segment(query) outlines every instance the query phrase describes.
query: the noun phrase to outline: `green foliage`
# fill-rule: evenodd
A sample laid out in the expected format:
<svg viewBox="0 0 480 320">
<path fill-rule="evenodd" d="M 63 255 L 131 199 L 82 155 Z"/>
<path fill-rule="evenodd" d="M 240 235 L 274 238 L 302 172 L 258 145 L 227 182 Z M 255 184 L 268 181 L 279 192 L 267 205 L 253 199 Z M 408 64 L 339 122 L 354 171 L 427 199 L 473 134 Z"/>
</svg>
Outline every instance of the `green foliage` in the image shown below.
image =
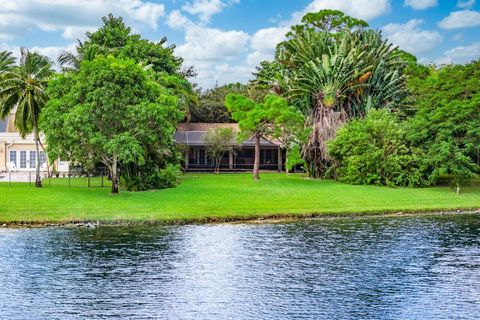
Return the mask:
<svg viewBox="0 0 480 320">
<path fill-rule="evenodd" d="M 363 117 L 370 108 L 386 108 L 393 109 L 401 107 L 407 94 L 404 73 L 404 63 L 393 45 L 383 38 L 378 31 L 367 29 L 368 23 L 345 15 L 341 11 L 324 10 L 305 15 L 300 25 L 294 26 L 287 36 L 287 40 L 277 46 L 274 62 L 263 62 L 257 70 L 254 82 L 257 86 L 265 87 L 287 98 L 289 102 L 304 113 L 307 126 L 311 127 L 311 136 L 302 151 L 310 175 L 316 177 L 324 176 L 332 162 L 326 148 L 326 142 L 335 138 L 336 131 L 350 118 Z"/>
<path fill-rule="evenodd" d="M 87 45 L 79 40 L 77 40 L 76 54 L 65 50 L 60 53 L 57 58 L 58 63 L 62 66 L 62 71 L 75 71 L 79 69 L 82 61 L 92 61 L 100 52 L 100 47 L 95 44 Z"/>
<path fill-rule="evenodd" d="M 86 33 L 87 40 L 79 43 L 76 49 L 76 54 L 68 52 L 62 52 L 57 59 L 64 68 L 76 70 L 79 68 L 81 61 L 94 59 L 96 55 L 113 55 L 118 58 L 125 59 L 133 59 L 145 66 L 149 66 L 156 72 L 165 72 L 169 74 L 176 74 L 180 75 L 180 67 L 183 60 L 173 55 L 174 46 L 164 47 L 166 37 L 156 43 L 141 38 L 141 36 L 132 32 L 131 28 L 126 26 L 121 17 L 115 18 L 111 13 L 107 16 L 102 18 L 103 26 L 96 31 Z"/>
<path fill-rule="evenodd" d="M 298 132 L 302 130 L 303 117 L 300 112 L 293 107 L 289 106 L 287 101 L 283 98 L 272 94 L 265 96 L 263 103 L 257 103 L 250 99 L 242 95 L 234 94 L 229 94 L 226 98 L 226 104 L 229 110 L 232 114 L 232 118 L 237 121 L 240 129 L 239 140 L 243 140 L 253 138 L 256 146 L 255 151 L 254 178 L 258 180 L 259 144 L 261 138 L 268 140 L 271 139 L 282 139 L 285 148 L 290 148 L 291 142 L 295 141 Z"/>
<path fill-rule="evenodd" d="M 13 67 L 3 72 L 0 79 L 0 117 L 5 118 L 16 107 L 15 125 L 23 137 L 29 134 L 38 127 L 38 121 L 40 113 L 47 100 L 47 96 L 45 90 L 48 79 L 53 73 L 52 67 L 51 63 L 47 57 L 39 55 L 22 48 L 20 61 L 18 66 Z"/>
<path fill-rule="evenodd" d="M 305 32 L 305 31 L 326 32 L 334 36 L 341 32 L 350 31 L 361 30 L 368 27 L 368 23 L 362 20 L 357 19 L 344 14 L 342 11 L 325 9 L 315 13 L 313 12 L 305 14 L 301 20 L 302 24 L 293 26 L 289 36 L 293 37 L 295 33 L 298 34 Z"/>
<path fill-rule="evenodd" d="M 194 105 L 192 108 L 192 117 L 191 121 L 197 123 L 228 123 L 233 121 L 225 104 L 226 96 L 230 93 L 235 93 L 249 96 L 249 87 L 246 85 L 238 83 L 231 83 L 233 84 L 228 84 L 201 92 L 198 105 Z"/>
<path fill-rule="evenodd" d="M 285 166 L 288 172 L 289 171 L 290 171 L 295 167 L 299 165 L 301 166 L 305 166 L 305 162 L 302 156 L 300 147 L 298 144 L 294 144 L 292 147 L 287 150 Z"/>
<path fill-rule="evenodd" d="M 15 58 L 12 56 L 12 52 L 6 51 L 0 51 L 0 73 L 11 70 L 15 62 Z"/>
<path fill-rule="evenodd" d="M 232 118 L 237 121 L 241 130 L 239 139 L 247 139 L 254 135 L 259 135 L 264 138 L 270 139 L 272 138 L 279 139 L 286 145 L 300 133 L 303 122 L 303 117 L 301 113 L 293 107 L 289 106 L 287 100 L 281 97 L 273 94 L 265 96 L 263 103 L 256 103 L 252 100 L 242 95 L 232 93 L 227 95 L 225 103 L 232 114 Z"/>
<path fill-rule="evenodd" d="M 406 130 L 396 117 L 387 110 L 376 110 L 372 109 L 364 119 L 353 119 L 338 131 L 336 139 L 330 142 L 328 146 L 329 153 L 339 163 L 336 171 L 337 177 L 340 181 L 353 184 L 369 184 L 393 186 L 405 186 L 409 187 L 430 185 L 431 181 L 424 163 L 425 159 L 420 152 L 408 146 L 406 141 Z"/>
<path fill-rule="evenodd" d="M 15 125 L 23 138 L 28 134 L 33 133 L 36 150 L 36 154 L 39 154 L 40 135 L 39 128 L 39 120 L 41 112 L 48 99 L 46 92 L 46 86 L 48 78 L 53 74 L 52 64 L 48 58 L 21 48 L 21 54 L 18 66 L 12 67 L 12 58 L 8 53 L 0 54 L 0 57 L 3 70 L 0 75 L 0 118 L 4 119 L 12 110 L 16 109 L 15 114 Z M 36 178 L 35 185 L 41 188 L 40 167 L 40 163 L 38 155 L 36 158 Z"/>
<path fill-rule="evenodd" d="M 122 18 L 115 18 L 111 13 L 107 16 L 102 18 L 104 25 L 96 31 L 91 33 L 87 31 L 87 39 L 85 42 L 85 46 L 97 45 L 100 49 L 100 53 L 105 54 L 112 54 L 120 58 L 124 58 L 133 59 L 146 65 L 150 65 L 157 72 L 178 73 L 182 60 L 173 55 L 174 47 L 162 47 L 166 40 L 164 37 L 159 43 L 154 43 L 145 39 L 141 39 L 140 35 L 132 33 L 131 27 L 125 26 Z"/>
<path fill-rule="evenodd" d="M 194 91 L 190 82 L 184 78 L 176 74 L 169 74 L 165 72 L 161 72 L 154 75 L 158 83 L 167 89 L 170 94 L 177 97 L 177 108 L 185 114 L 185 120 L 190 123 L 192 116 L 192 110 L 198 103 L 198 94 Z"/>
<path fill-rule="evenodd" d="M 180 168 L 176 164 L 169 163 L 163 168 L 156 167 L 154 163 L 150 163 L 146 170 L 142 170 L 136 171 L 136 174 L 130 175 L 127 173 L 122 176 L 121 183 L 124 188 L 129 191 L 143 191 L 153 189 L 162 189 L 175 187 L 180 183 L 181 173 L 182 175 Z"/>
<path fill-rule="evenodd" d="M 48 91 L 51 97 L 42 117 L 42 127 L 45 133 L 49 154 L 52 159 L 61 158 L 80 163 L 88 167 L 98 162 L 105 163 L 113 178 L 117 176 L 117 165 L 126 168 L 130 165 L 143 166 L 151 162 L 150 152 L 156 152 L 166 158 L 171 157 L 173 147 L 171 138 L 181 115 L 177 108 L 176 98 L 170 95 L 167 90 L 151 79 L 148 73 L 133 60 L 119 59 L 112 56 L 107 57 L 99 56 L 92 61 L 83 61 L 78 72 L 59 75 L 51 81 Z"/>
<path fill-rule="evenodd" d="M 173 55 L 174 46 L 165 47 L 166 37 L 157 43 L 142 39 L 139 35 L 132 32 L 131 28 L 126 26 L 121 18 L 115 18 L 112 14 L 102 18 L 104 25 L 94 32 L 86 32 L 87 39 L 77 45 L 76 53 L 62 52 L 58 59 L 64 69 L 78 72 L 82 67 L 82 62 L 91 61 L 100 56 L 113 56 L 120 60 L 132 60 L 142 68 L 145 75 L 157 82 L 162 91 L 158 96 L 162 104 L 169 105 L 173 102 L 176 106 L 175 115 L 166 116 L 162 121 L 175 125 L 178 120 L 178 109 L 184 113 L 184 119 L 189 121 L 191 116 L 191 108 L 198 103 L 198 98 L 191 85 L 180 70 L 182 59 L 178 58 Z M 112 139 L 105 146 L 113 150 L 121 143 L 130 148 L 126 152 L 118 154 L 122 157 L 122 184 L 129 190 L 142 190 L 161 187 L 162 183 L 160 173 L 170 162 L 177 162 L 178 157 L 171 142 L 171 136 L 165 135 L 160 142 L 151 136 L 146 140 L 137 145 L 129 135 Z M 82 156 L 84 166 L 92 166 L 98 157 L 92 156 L 88 159 Z M 160 120 L 154 117 L 150 119 L 148 115 L 143 115 L 138 119 L 148 124 L 151 120 L 155 121 Z M 169 125 L 157 132 L 162 136 L 173 129 Z M 65 86 L 59 85 L 59 89 L 52 90 L 65 90 Z M 155 97 L 149 97 L 148 101 L 154 101 Z M 153 87 L 153 81 L 148 85 Z M 67 82 L 69 80 L 58 80 Z M 188 73 L 192 73 L 191 68 Z M 152 130 L 149 134 L 154 134 Z"/>
<path fill-rule="evenodd" d="M 205 137 L 206 151 L 209 157 L 213 159 L 215 164 L 215 170 L 218 174 L 221 160 L 226 152 L 234 150 L 235 144 L 235 139 L 236 133 L 230 128 L 218 128 L 216 129 L 211 129 L 207 132 Z"/>
<path fill-rule="evenodd" d="M 437 70 L 432 70 L 430 75 L 423 80 L 421 86 L 417 85 L 413 87 L 416 92 L 415 116 L 409 122 L 409 138 L 413 144 L 424 149 L 430 168 L 435 178 L 445 174 L 453 175 L 454 185 L 463 185 L 470 179 L 480 172 L 480 82 L 480 60 L 466 65 L 458 65 L 444 66 Z"/>
</svg>

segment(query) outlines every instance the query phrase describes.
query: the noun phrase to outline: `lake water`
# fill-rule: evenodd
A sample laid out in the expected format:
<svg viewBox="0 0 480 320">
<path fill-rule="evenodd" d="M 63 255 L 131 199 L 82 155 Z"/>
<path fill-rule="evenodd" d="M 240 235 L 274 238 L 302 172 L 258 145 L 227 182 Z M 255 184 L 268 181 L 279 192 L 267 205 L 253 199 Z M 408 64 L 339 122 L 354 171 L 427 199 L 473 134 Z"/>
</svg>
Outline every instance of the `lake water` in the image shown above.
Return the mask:
<svg viewBox="0 0 480 320">
<path fill-rule="evenodd" d="M 226 224 L 195 226 L 155 227 L 101 227 L 96 229 L 70 228 L 26 229 L 20 230 L 0 229 L 0 319 L 439 319 L 480 319 L 480 215 L 452 215 L 449 216 L 340 219 L 299 221 L 274 224 Z"/>
</svg>

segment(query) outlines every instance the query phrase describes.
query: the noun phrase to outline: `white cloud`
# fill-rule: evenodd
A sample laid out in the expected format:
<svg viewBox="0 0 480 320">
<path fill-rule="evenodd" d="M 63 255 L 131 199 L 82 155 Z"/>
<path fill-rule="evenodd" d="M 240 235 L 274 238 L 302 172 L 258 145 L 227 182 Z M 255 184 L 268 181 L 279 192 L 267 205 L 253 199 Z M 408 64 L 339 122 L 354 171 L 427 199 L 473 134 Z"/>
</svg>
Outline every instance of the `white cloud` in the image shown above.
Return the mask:
<svg viewBox="0 0 480 320">
<path fill-rule="evenodd" d="M 185 43 L 176 48 L 176 53 L 187 60 L 194 61 L 207 61 L 228 60 L 232 60 L 246 51 L 250 36 L 246 33 L 242 31 L 224 31 L 219 29 L 207 28 L 199 26 L 187 28 L 185 36 Z"/>
<path fill-rule="evenodd" d="M 311 12 L 317 12 L 324 9 L 333 9 L 342 11 L 346 14 L 361 19 L 370 20 L 388 13 L 391 9 L 390 0 L 340 0 L 336 1 L 328 0 L 314 0 L 303 10 L 293 14 L 292 19 L 289 23 L 294 24 L 299 23 L 304 14 Z"/>
<path fill-rule="evenodd" d="M 458 11 L 450 13 L 450 15 L 445 18 L 438 23 L 438 26 L 443 29 L 451 30 L 452 29 L 463 28 L 479 26 L 480 24 L 480 12 L 476 11 L 468 10 L 464 10 L 462 11 Z"/>
<path fill-rule="evenodd" d="M 272 28 L 261 29 L 256 32 L 253 36 L 251 42 L 251 47 L 254 51 L 248 55 L 247 60 L 247 64 L 254 66 L 258 65 L 261 61 L 273 59 L 275 49 L 278 43 L 282 42 L 285 38 L 285 34 L 290 30 L 286 27 L 270 27 Z"/>
<path fill-rule="evenodd" d="M 457 3 L 457 7 L 461 8 L 462 9 L 469 9 L 473 7 L 474 6 L 476 1 L 474 0 L 459 0 Z"/>
<path fill-rule="evenodd" d="M 183 10 L 193 15 L 198 15 L 200 19 L 203 23 L 208 23 L 213 15 L 220 13 L 228 5 L 240 2 L 237 0 L 231 0 L 228 2 L 220 0 L 195 0 L 186 4 L 182 6 Z"/>
<path fill-rule="evenodd" d="M 436 0 L 405 0 L 404 6 L 409 6 L 414 9 L 417 10 L 423 10 L 428 8 L 437 6 L 438 5 L 438 1 Z"/>
<path fill-rule="evenodd" d="M 182 14 L 179 10 L 173 10 L 167 17 L 166 22 L 168 26 L 174 29 L 189 28 L 193 27 L 195 26 L 193 22 L 183 15 Z"/>
<path fill-rule="evenodd" d="M 473 60 L 480 58 L 480 42 L 478 42 L 468 46 L 460 46 L 446 51 L 436 62 L 438 64 L 450 64 L 455 63 L 460 64 L 467 63 Z"/>
<path fill-rule="evenodd" d="M 322 0 L 314 0 L 303 10 L 293 13 L 289 20 L 281 22 L 275 27 L 261 29 L 250 35 L 242 31 L 228 31 L 205 27 L 203 24 L 208 22 L 211 15 L 225 8 L 226 0 L 220 1 L 208 1 L 199 0 L 186 4 L 182 9 L 191 14 L 198 15 L 200 19 L 200 24 L 195 23 L 186 17 L 179 11 L 172 11 L 167 18 L 167 23 L 170 27 L 185 30 L 185 43 L 177 47 L 175 53 L 183 58 L 186 65 L 194 65 L 198 73 L 197 82 L 204 88 L 212 87 L 218 79 L 219 84 L 230 82 L 245 81 L 251 78 L 254 67 L 264 60 L 271 60 L 274 55 L 276 45 L 283 40 L 291 25 L 298 23 L 303 15 L 308 12 L 316 12 L 323 9 L 337 9 L 358 18 L 369 20 L 387 13 L 391 9 L 390 0 L 344 0 L 340 1 Z"/>
<path fill-rule="evenodd" d="M 82 26 L 78 27 L 68 26 L 64 28 L 62 35 L 62 36 L 67 39 L 82 39 L 84 38 L 87 31 L 91 32 L 97 29 L 97 27 L 93 26 Z"/>
<path fill-rule="evenodd" d="M 63 51 L 69 51 L 74 52 L 76 47 L 76 43 L 72 43 L 65 46 L 45 46 L 47 47 L 36 46 L 28 48 L 31 51 L 48 57 L 53 62 L 56 64 L 56 60 L 59 54 Z M 0 50 L 6 50 L 11 51 L 16 58 L 20 58 L 20 47 L 18 46 L 11 45 L 4 43 L 0 43 Z"/>
<path fill-rule="evenodd" d="M 96 1 L 84 0 L 57 0 L 53 1 L 43 0 L 2 0 L 0 3 L 0 37 L 5 38 L 14 38 L 27 30 L 34 29 L 38 29 L 49 32 L 54 31 L 61 31 L 65 37 L 70 38 L 101 24 L 101 17 L 111 13 L 117 16 L 122 16 L 127 22 L 136 26 L 148 27 L 154 29 L 156 28 L 159 17 L 164 15 L 165 9 L 163 4 L 156 3 L 139 0 L 100 0 Z"/>
<path fill-rule="evenodd" d="M 439 32 L 432 30 L 424 30 L 420 29 L 420 26 L 423 22 L 423 20 L 413 19 L 404 24 L 396 24 L 394 23 L 386 25 L 381 28 L 384 34 L 393 44 L 398 45 L 401 49 L 414 54 L 426 53 L 432 51 L 437 45 L 441 43 L 443 39 Z"/>
<path fill-rule="evenodd" d="M 177 46 L 175 50 L 175 54 L 183 58 L 186 66 L 193 65 L 198 73 L 196 80 L 202 87 L 206 88 L 214 86 L 218 78 L 222 84 L 234 79 L 231 81 L 244 81 L 248 78 L 252 70 L 247 71 L 247 67 L 243 66 L 242 59 L 248 51 L 251 38 L 249 34 L 243 31 L 231 30 L 222 30 L 203 26 L 194 23 L 184 16 L 178 11 L 173 11 L 167 18 L 167 24 L 174 28 L 180 28 L 185 30 L 185 37 L 184 44 Z"/>
</svg>

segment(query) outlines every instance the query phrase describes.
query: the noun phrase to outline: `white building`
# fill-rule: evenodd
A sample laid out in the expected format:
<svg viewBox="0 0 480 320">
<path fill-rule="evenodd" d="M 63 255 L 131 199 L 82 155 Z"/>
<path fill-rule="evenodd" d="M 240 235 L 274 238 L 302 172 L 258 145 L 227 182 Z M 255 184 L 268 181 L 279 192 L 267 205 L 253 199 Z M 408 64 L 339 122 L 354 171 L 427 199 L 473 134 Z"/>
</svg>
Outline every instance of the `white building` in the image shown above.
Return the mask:
<svg viewBox="0 0 480 320">
<path fill-rule="evenodd" d="M 37 156 L 33 135 L 29 135 L 24 138 L 23 139 L 14 124 L 15 116 L 12 112 L 5 120 L 0 120 L 0 172 L 6 172 L 10 171 L 15 172 L 24 172 L 35 171 L 36 165 L 36 158 L 39 157 L 42 171 L 47 171 L 47 156 L 41 147 L 39 153 Z"/>
</svg>

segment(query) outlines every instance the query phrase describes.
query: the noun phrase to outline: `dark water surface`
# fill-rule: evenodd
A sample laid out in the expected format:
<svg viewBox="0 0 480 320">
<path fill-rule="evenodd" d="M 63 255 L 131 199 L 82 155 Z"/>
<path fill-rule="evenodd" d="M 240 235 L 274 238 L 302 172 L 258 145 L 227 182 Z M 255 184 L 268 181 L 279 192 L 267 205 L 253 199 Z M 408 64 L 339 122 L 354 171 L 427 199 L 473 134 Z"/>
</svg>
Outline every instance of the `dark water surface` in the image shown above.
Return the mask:
<svg viewBox="0 0 480 320">
<path fill-rule="evenodd" d="M 345 219 L 320 220 L 273 224 L 229 224 L 198 226 L 156 227 L 103 227 L 95 229 L 63 228 L 20 230 L 0 230 L 0 319 L 286 319 L 480 319 L 480 215 L 459 215 L 454 216 Z"/>
</svg>

